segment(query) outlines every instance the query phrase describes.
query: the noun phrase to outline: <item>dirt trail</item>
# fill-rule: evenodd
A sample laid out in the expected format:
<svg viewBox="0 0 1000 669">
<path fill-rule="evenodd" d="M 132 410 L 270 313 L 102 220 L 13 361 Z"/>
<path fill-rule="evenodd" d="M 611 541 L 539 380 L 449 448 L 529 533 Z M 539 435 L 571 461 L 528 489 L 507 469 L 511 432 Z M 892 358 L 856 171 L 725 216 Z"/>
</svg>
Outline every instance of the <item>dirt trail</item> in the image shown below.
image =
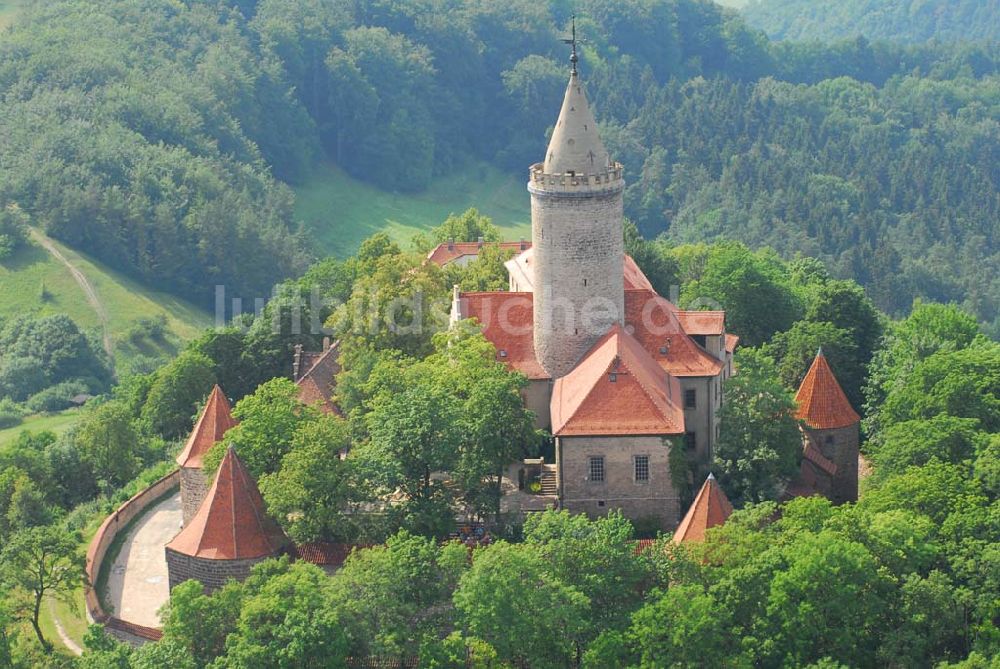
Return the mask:
<svg viewBox="0 0 1000 669">
<path fill-rule="evenodd" d="M 31 238 L 67 268 L 84 293 L 88 303 L 96 313 L 101 323 L 103 346 L 114 369 L 114 350 L 108 324 L 109 320 L 107 311 L 95 288 L 81 271 L 66 258 L 50 239 L 35 229 L 31 229 Z"/>
<path fill-rule="evenodd" d="M 47 603 L 52 621 L 61 641 L 66 648 L 75 655 L 79 656 L 83 654 L 83 650 L 66 632 L 62 625 L 52 604 L 50 599 Z"/>
</svg>

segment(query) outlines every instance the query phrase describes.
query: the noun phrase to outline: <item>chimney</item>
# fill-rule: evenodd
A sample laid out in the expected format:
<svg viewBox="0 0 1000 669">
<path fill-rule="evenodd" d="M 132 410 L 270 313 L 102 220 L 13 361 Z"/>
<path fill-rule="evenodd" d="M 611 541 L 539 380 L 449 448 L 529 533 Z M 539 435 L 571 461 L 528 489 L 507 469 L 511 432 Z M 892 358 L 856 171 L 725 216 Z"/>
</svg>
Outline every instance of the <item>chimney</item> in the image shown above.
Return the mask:
<svg viewBox="0 0 1000 669">
<path fill-rule="evenodd" d="M 329 350 L 331 345 L 331 341 L 329 336 L 325 336 L 323 339 L 323 351 L 325 352 Z"/>
<path fill-rule="evenodd" d="M 484 244 L 484 238 L 483 236 L 479 236 L 477 242 L 478 248 L 482 248 Z"/>
<path fill-rule="evenodd" d="M 294 346 L 293 369 L 293 379 L 296 383 L 300 377 L 301 360 L 303 347 L 300 343 Z"/>
<path fill-rule="evenodd" d="M 448 241 L 448 250 L 453 252 L 454 248 L 455 240 L 451 237 Z"/>
<path fill-rule="evenodd" d="M 527 244 L 524 238 L 520 238 L 520 250 L 522 251 L 526 250 L 527 246 Z"/>
</svg>

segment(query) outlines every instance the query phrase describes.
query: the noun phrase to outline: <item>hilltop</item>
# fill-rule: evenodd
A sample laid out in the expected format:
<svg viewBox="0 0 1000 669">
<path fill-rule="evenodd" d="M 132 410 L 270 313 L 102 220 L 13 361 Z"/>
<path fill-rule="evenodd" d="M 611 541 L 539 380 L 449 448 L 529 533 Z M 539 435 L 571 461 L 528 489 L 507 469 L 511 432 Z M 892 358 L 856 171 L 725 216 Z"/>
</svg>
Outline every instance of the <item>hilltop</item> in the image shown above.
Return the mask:
<svg viewBox="0 0 1000 669">
<path fill-rule="evenodd" d="M 742 8 L 742 13 L 749 24 L 763 30 L 774 40 L 817 40 L 826 41 L 863 36 L 869 39 L 881 39 L 906 42 L 987 40 L 994 41 L 1000 39 L 1000 6 L 995 2 L 983 2 L 976 0 L 752 0 Z"/>
</svg>

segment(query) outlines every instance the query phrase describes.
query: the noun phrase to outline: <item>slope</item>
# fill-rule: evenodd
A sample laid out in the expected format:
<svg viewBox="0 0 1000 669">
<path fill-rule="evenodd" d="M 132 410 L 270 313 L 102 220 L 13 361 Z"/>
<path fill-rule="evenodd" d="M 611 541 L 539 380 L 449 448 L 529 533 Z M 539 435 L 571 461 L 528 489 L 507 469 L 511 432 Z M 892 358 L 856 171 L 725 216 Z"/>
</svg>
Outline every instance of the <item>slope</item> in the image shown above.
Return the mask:
<svg viewBox="0 0 1000 669">
<path fill-rule="evenodd" d="M 405 247 L 414 235 L 439 225 L 452 213 L 461 213 L 472 206 L 491 217 L 506 239 L 515 241 L 521 238 L 531 239 L 529 198 L 522 178 L 518 175 L 507 174 L 486 165 L 478 164 L 449 176 L 436 178 L 425 191 L 414 194 L 390 192 L 353 178 L 331 163 L 316 169 L 309 180 L 296 189 L 296 218 L 303 221 L 317 243 L 317 255 L 329 254 L 343 258 L 356 252 L 362 241 L 373 234 L 383 232 Z"/>
<path fill-rule="evenodd" d="M 106 332 L 118 371 L 126 371 L 148 357 L 158 358 L 173 355 L 183 341 L 193 338 L 212 322 L 209 315 L 191 304 L 171 295 L 148 288 L 61 244 L 38 234 L 37 238 L 59 254 L 60 259 L 37 244 L 21 249 L 11 258 L 0 262 L 0 318 L 23 314 L 44 315 L 64 312 L 82 328 L 103 338 Z M 163 337 L 142 336 L 153 320 L 163 324 Z M 93 293 L 88 295 L 70 266 L 83 277 Z"/>
</svg>

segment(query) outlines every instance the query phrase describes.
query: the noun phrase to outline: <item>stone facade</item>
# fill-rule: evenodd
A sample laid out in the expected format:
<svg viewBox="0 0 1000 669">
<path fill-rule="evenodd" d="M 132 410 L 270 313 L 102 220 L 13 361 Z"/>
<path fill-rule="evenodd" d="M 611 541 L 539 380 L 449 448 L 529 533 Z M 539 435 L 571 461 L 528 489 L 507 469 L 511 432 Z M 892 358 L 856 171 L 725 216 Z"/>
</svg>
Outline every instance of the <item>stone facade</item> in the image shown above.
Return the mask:
<svg viewBox="0 0 1000 669">
<path fill-rule="evenodd" d="M 180 485 L 182 508 L 182 516 L 183 524 L 186 525 L 197 512 L 208 493 L 209 483 L 201 468 L 180 467 Z"/>
<path fill-rule="evenodd" d="M 619 178 L 603 189 L 586 189 L 582 192 L 573 191 L 571 186 L 554 186 L 534 182 L 530 184 L 534 258 L 534 345 L 538 361 L 553 379 L 569 373 L 589 349 L 617 322 L 621 322 L 624 312 L 623 180 Z"/>
<path fill-rule="evenodd" d="M 527 387 L 523 390 L 522 394 L 526 408 L 535 414 L 535 428 L 549 430 L 551 426 L 550 409 L 550 402 L 552 391 L 552 381 L 547 379 L 529 380 Z"/>
<path fill-rule="evenodd" d="M 684 402 L 685 428 L 686 433 L 693 436 L 694 446 L 693 453 L 699 462 L 709 462 L 713 456 L 713 449 L 718 437 L 720 411 L 722 398 L 720 377 L 683 377 L 679 379 L 682 396 L 680 401 Z M 688 406 L 687 400 L 689 393 L 694 393 L 694 408 Z M 685 438 L 685 447 L 689 447 Z"/>
<path fill-rule="evenodd" d="M 857 501 L 858 494 L 859 425 L 855 423 L 846 427 L 820 430 L 808 428 L 804 429 L 804 439 L 810 443 L 837 467 L 836 473 L 829 482 L 829 493 L 818 490 L 837 504 Z M 824 483 L 819 486 L 825 487 Z"/>
<path fill-rule="evenodd" d="M 247 559 L 225 560 L 209 559 L 189 556 L 167 548 L 165 551 L 169 577 L 169 586 L 171 590 L 178 585 L 188 580 L 196 580 L 203 584 L 206 592 L 210 593 L 222 587 L 230 580 L 243 581 L 248 577 L 253 566 L 269 558 L 265 557 Z"/>
<path fill-rule="evenodd" d="M 680 518 L 680 501 L 671 479 L 669 463 L 669 447 L 660 436 L 634 436 L 629 437 L 562 437 L 557 439 L 556 451 L 562 507 L 576 513 L 585 513 L 591 517 L 604 516 L 611 509 L 619 509 L 630 519 L 653 519 L 665 531 L 676 527 Z M 591 481 L 590 460 L 601 456 L 604 460 L 604 481 Z M 636 481 L 636 456 L 648 457 L 648 481 Z"/>
</svg>

